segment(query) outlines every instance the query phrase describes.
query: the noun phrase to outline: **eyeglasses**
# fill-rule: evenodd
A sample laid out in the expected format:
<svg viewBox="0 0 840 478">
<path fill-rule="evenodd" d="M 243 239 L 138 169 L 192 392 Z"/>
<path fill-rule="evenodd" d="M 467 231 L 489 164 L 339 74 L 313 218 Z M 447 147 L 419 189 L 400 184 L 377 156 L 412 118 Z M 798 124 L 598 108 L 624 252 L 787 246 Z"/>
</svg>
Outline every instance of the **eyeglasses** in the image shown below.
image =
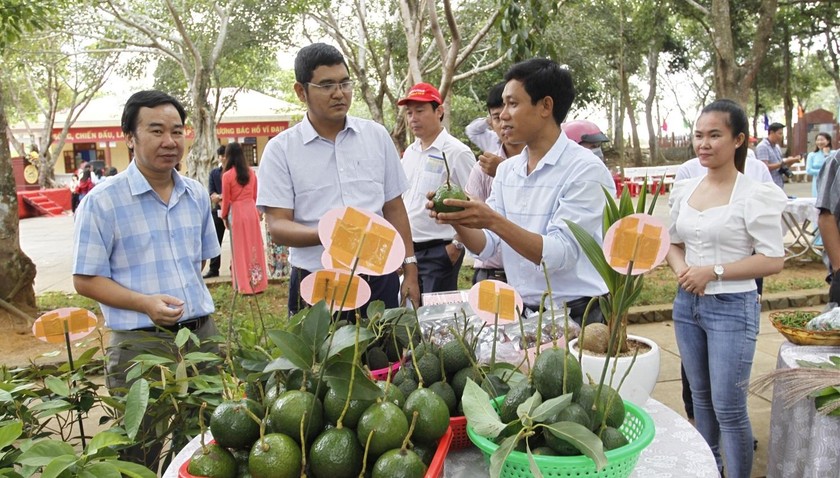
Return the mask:
<svg viewBox="0 0 840 478">
<path fill-rule="evenodd" d="M 355 82 L 351 80 L 348 80 L 343 82 L 337 83 L 331 82 L 320 84 L 313 83 L 309 82 L 307 84 L 327 93 L 333 93 L 340 89 L 344 93 L 349 93 L 353 91 L 353 87 Z"/>
</svg>

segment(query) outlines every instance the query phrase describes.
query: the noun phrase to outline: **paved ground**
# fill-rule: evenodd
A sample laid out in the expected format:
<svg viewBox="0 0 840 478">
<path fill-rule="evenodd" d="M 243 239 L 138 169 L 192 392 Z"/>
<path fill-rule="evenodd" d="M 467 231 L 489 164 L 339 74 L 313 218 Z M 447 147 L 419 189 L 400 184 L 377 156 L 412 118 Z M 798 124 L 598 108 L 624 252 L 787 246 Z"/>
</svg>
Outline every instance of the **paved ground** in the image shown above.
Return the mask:
<svg viewBox="0 0 840 478">
<path fill-rule="evenodd" d="M 22 248 L 36 264 L 38 269 L 35 283 L 36 293 L 51 291 L 74 292 L 71 273 L 72 262 L 73 216 L 68 216 L 52 218 L 40 217 L 22 220 L 20 224 L 20 237 Z M 662 350 L 660 375 L 653 397 L 685 416 L 681 398 L 680 359 L 673 332 L 673 326 L 670 321 L 650 324 L 632 325 L 629 332 L 654 339 Z M 771 395 L 771 390 L 757 395 L 753 394 L 749 397 L 750 414 L 759 444 L 754 463 L 753 477 L 764 476 L 766 467 Z M 777 353 L 780 345 L 785 339 L 771 326 L 765 311 L 762 315 L 762 322 L 753 369 L 753 377 L 775 370 Z M 229 244 L 227 234 L 222 249 L 222 276 L 217 281 L 229 281 Z M 810 183 L 794 183 L 788 185 L 787 193 L 796 196 L 810 196 Z M 658 202 L 654 214 L 668 223 L 667 196 Z"/>
</svg>

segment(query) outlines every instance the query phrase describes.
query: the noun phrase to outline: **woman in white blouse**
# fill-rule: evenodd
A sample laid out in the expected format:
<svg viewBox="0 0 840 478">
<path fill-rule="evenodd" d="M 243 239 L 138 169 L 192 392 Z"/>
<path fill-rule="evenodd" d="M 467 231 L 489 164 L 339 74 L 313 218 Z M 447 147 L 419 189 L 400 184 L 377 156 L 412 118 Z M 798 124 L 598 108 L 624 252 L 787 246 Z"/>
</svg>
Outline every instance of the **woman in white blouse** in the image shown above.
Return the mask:
<svg viewBox="0 0 840 478">
<path fill-rule="evenodd" d="M 695 125 L 693 144 L 701 163 L 708 171 L 707 175 L 676 183 L 669 199 L 671 210 L 671 247 L 668 254 L 668 263 L 678 277 L 679 288 L 673 310 L 676 338 L 690 384 L 697 428 L 712 449 L 722 470 L 721 448 L 726 458 L 726 477 L 731 478 L 750 477 L 753 455 L 753 437 L 747 410 L 746 384 L 749 380 L 759 326 L 760 305 L 754 279 L 777 273 L 783 268 L 783 241 L 781 215 L 786 203 L 786 196 L 776 185 L 756 182 L 742 174 L 747 154 L 748 120 L 743 109 L 731 100 L 718 100 L 705 107 Z"/>
</svg>

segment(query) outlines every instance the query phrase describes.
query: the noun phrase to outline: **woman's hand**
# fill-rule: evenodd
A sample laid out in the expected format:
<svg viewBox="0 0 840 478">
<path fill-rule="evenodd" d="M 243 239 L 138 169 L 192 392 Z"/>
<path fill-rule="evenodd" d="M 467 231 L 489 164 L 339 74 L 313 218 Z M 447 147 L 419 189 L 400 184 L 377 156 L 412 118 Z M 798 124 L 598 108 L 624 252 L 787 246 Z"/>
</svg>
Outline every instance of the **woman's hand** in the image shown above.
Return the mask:
<svg viewBox="0 0 840 478">
<path fill-rule="evenodd" d="M 681 287 L 688 292 L 696 295 L 703 296 L 705 291 L 706 285 L 715 278 L 713 266 L 690 266 L 678 272 L 678 282 Z"/>
</svg>

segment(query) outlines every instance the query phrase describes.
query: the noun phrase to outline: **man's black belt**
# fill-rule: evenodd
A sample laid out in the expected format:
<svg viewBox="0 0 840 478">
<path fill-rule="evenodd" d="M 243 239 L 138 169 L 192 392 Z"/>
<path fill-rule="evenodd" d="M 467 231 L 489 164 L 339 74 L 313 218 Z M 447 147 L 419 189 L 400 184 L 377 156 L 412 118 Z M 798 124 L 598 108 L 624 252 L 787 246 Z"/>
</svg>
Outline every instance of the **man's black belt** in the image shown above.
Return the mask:
<svg viewBox="0 0 840 478">
<path fill-rule="evenodd" d="M 451 239 L 439 239 L 437 240 L 433 240 L 422 242 L 413 242 L 414 253 L 447 244 L 452 242 Z"/>
<path fill-rule="evenodd" d="M 176 324 L 165 326 L 160 325 L 133 329 L 133 331 L 156 332 L 161 330 L 165 330 L 176 333 L 182 329 L 186 328 L 192 331 L 195 331 L 199 329 L 206 323 L 210 316 L 207 315 L 178 322 Z"/>
</svg>

